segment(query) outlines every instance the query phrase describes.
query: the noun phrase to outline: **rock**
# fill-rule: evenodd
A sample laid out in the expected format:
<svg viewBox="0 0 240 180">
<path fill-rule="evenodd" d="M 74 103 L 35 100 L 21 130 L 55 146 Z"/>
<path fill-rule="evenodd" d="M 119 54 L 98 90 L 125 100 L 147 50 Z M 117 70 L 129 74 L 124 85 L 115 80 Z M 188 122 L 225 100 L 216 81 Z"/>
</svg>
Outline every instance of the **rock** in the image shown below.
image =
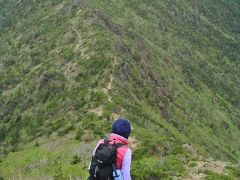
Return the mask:
<svg viewBox="0 0 240 180">
<path fill-rule="evenodd" d="M 236 165 L 235 167 L 238 169 L 240 169 L 240 160 Z"/>
<path fill-rule="evenodd" d="M 182 147 L 184 148 L 193 155 L 196 156 L 197 155 L 197 151 L 192 145 L 188 144 L 183 144 Z"/>
</svg>

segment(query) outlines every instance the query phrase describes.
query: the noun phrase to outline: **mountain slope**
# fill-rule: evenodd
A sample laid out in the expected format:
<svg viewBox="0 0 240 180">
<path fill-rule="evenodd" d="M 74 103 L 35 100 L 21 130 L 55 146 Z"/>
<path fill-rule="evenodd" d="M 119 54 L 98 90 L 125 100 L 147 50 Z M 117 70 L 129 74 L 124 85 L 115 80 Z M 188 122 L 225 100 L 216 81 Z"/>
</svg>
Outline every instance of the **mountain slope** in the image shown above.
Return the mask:
<svg viewBox="0 0 240 180">
<path fill-rule="evenodd" d="M 239 170 L 231 165 L 239 160 L 240 115 L 239 106 L 240 99 L 239 48 L 239 3 L 235 1 L 166 1 L 162 2 L 142 1 L 89 0 L 61 1 L 1 1 L 0 36 L 0 71 L 1 75 L 0 84 L 0 147 L 2 159 L 0 163 L 0 175 L 6 178 L 17 176 L 35 179 L 55 177 L 63 180 L 70 176 L 86 178 L 87 172 L 86 168 L 96 141 L 110 130 L 112 121 L 117 117 L 122 116 L 129 118 L 134 126 L 132 137 L 134 154 L 132 176 L 136 179 L 147 179 L 177 177 L 181 178 L 191 176 L 191 167 L 202 161 L 199 155 L 229 162 L 221 176 L 210 170 L 202 172 L 206 178 L 233 178 L 239 176 Z"/>
</svg>

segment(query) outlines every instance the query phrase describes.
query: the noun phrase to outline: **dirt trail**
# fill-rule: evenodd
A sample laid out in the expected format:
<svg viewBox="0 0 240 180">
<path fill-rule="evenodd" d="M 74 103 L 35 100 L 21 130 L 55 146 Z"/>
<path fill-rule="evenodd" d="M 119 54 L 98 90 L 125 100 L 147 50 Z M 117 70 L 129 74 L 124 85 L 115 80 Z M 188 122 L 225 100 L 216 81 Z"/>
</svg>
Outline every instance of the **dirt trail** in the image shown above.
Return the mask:
<svg viewBox="0 0 240 180">
<path fill-rule="evenodd" d="M 76 49 L 77 51 L 82 43 L 82 39 L 81 41 L 82 38 L 76 27 L 76 24 L 74 20 L 71 20 L 72 28 L 72 29 L 77 35 L 78 39 L 78 43 L 76 44 L 75 51 Z"/>
<path fill-rule="evenodd" d="M 112 87 L 112 83 L 114 79 L 113 75 L 111 73 L 109 78 L 110 80 L 107 84 L 106 88 L 103 88 L 103 92 L 108 96 L 108 101 L 111 102 L 112 102 L 112 97 L 109 92 L 110 90 L 111 92 Z M 116 56 L 115 58 L 114 56 L 114 61 L 112 67 L 113 70 L 114 68 L 117 64 Z"/>
</svg>

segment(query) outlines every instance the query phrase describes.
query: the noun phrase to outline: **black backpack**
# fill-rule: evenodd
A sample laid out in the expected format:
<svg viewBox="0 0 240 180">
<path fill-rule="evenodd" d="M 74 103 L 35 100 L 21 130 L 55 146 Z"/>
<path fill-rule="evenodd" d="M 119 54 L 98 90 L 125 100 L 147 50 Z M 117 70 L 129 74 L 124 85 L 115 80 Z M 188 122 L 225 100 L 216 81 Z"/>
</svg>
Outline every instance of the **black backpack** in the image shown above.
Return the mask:
<svg viewBox="0 0 240 180">
<path fill-rule="evenodd" d="M 116 155 L 117 149 L 123 145 L 124 144 L 118 143 L 112 145 L 110 144 L 108 139 L 104 139 L 104 143 L 99 145 L 96 151 L 94 156 L 92 158 L 89 171 L 90 175 L 88 179 L 89 180 L 114 180 L 113 175 L 113 171 L 117 170 L 116 169 L 115 162 L 116 164 Z"/>
</svg>

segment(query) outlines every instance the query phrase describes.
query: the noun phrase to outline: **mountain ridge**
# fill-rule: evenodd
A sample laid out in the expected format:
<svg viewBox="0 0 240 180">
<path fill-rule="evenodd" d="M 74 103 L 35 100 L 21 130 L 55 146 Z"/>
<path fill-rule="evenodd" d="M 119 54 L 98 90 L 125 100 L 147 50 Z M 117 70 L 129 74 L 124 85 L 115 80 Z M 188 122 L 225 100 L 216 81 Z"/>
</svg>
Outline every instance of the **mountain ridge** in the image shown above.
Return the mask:
<svg viewBox="0 0 240 180">
<path fill-rule="evenodd" d="M 230 161 L 234 164 L 238 162 L 240 156 L 238 139 L 240 135 L 239 88 L 239 24 L 238 1 L 217 1 L 217 3 L 205 1 L 200 2 L 194 1 L 159 2 L 139 1 L 81 1 L 33 1 L 26 1 L 2 2 L 5 21 L 1 22 L 1 34 L 0 47 L 2 52 L 0 58 L 0 71 L 2 75 L 0 82 L 0 109 L 0 137 L 1 151 L 0 174 L 5 178 L 17 176 L 14 169 L 19 169 L 21 176 L 35 179 L 43 177 L 68 178 L 70 174 L 80 178 L 87 176 L 87 163 L 90 157 L 89 152 L 94 146 L 94 142 L 110 130 L 110 125 L 115 118 L 122 116 L 130 119 L 134 128 L 132 135 L 137 145 L 133 150 L 133 167 L 132 174 L 134 179 L 168 178 L 172 177 L 183 178 L 188 176 L 188 168 L 201 161 L 181 146 L 189 143 L 197 149 L 199 155 L 225 161 Z M 205 178 L 236 178 L 240 171 L 232 165 L 225 165 L 226 174 L 212 172 L 211 170 L 203 172 Z M 50 142 L 49 138 L 65 145 L 58 151 L 59 145 L 49 150 Z M 12 157 L 23 156 L 22 163 L 12 164 Z M 29 169 L 28 165 L 34 163 L 34 156 L 38 157 L 34 166 Z M 20 11 L 8 16 L 6 16 L 16 9 Z M 46 159 L 41 159 L 37 154 L 45 155 Z M 9 163 L 8 168 L 4 168 Z"/>
</svg>

